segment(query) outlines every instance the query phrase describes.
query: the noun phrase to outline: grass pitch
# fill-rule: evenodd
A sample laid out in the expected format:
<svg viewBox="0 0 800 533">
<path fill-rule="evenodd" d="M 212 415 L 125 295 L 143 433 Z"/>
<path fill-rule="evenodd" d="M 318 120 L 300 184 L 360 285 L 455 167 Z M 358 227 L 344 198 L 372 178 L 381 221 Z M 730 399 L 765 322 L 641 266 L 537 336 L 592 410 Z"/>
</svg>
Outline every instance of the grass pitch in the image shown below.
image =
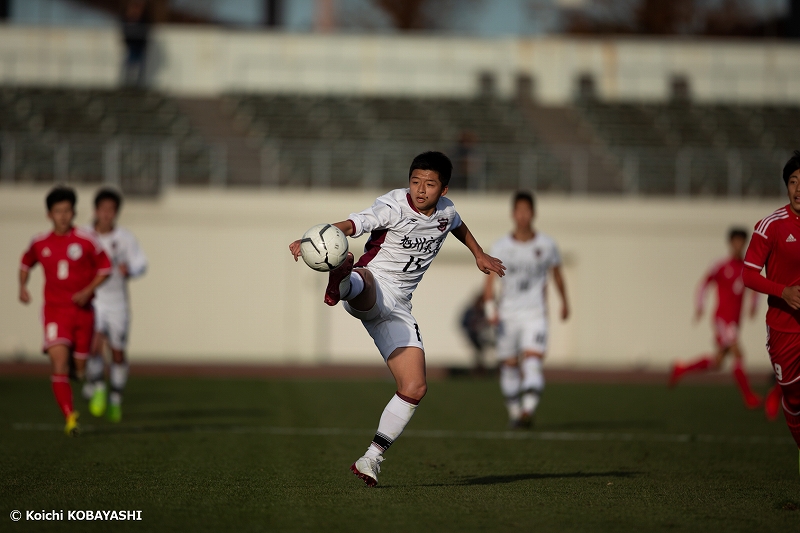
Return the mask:
<svg viewBox="0 0 800 533">
<path fill-rule="evenodd" d="M 131 378 L 121 425 L 91 418 L 84 402 L 76 397 L 86 431 L 77 439 L 67 439 L 46 378 L 0 378 L 0 408 L 3 430 L 0 440 L 0 520 L 3 531 L 516 531 L 800 531 L 800 479 L 796 449 L 783 422 L 767 423 L 761 411 L 746 412 L 733 386 L 681 386 L 675 390 L 643 385 L 549 385 L 533 432 L 506 432 L 504 410 L 496 381 L 463 379 L 434 382 L 406 432 L 387 453 L 378 489 L 369 489 L 347 469 L 367 448 L 383 408 L 395 389 L 388 381 L 269 381 L 232 379 L 140 378 Z M 24 519 L 25 510 L 142 510 L 141 522 L 31 522 Z M 8 518 L 14 508 L 23 511 L 23 520 L 15 523 Z"/>
</svg>

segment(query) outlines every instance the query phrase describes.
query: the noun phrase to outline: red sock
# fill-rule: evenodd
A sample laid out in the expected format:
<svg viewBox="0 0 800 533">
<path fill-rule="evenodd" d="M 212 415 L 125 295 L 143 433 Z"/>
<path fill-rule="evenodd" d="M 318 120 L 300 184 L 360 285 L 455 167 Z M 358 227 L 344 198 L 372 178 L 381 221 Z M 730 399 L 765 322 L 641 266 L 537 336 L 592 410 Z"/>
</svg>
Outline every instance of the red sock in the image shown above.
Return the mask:
<svg viewBox="0 0 800 533">
<path fill-rule="evenodd" d="M 748 379 L 742 368 L 740 363 L 736 362 L 734 367 L 733 374 L 739 389 L 741 393 L 745 398 L 749 398 L 754 396 L 753 392 L 749 384 Z"/>
<path fill-rule="evenodd" d="M 65 417 L 67 417 L 73 410 L 73 399 L 68 375 L 63 375 L 53 374 L 51 377 L 52 387 L 55 398 Z"/>
<path fill-rule="evenodd" d="M 682 373 L 686 373 L 694 371 L 705 371 L 712 365 L 712 361 L 711 357 L 704 356 L 691 363 L 685 365 L 681 365 Z"/>
<path fill-rule="evenodd" d="M 776 384 L 769 391 L 765 400 L 765 411 L 767 418 L 771 421 L 776 420 L 781 408 L 782 392 L 780 386 Z"/>
</svg>

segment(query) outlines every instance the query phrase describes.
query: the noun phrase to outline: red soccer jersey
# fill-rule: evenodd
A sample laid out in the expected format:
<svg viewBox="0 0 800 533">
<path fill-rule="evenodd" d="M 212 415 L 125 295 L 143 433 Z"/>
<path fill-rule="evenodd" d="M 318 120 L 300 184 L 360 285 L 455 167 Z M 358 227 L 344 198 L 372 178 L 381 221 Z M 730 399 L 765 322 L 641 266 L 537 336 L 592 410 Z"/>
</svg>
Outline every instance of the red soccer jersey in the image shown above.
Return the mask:
<svg viewBox="0 0 800 533">
<path fill-rule="evenodd" d="M 97 275 L 111 272 L 111 264 L 108 257 L 100 245 L 92 235 L 79 229 L 73 228 L 66 235 L 60 236 L 52 232 L 39 234 L 32 240 L 28 249 L 22 256 L 20 268 L 27 271 L 37 263 L 42 263 L 45 278 L 44 293 L 45 304 L 51 306 L 70 306 L 75 305 L 72 300 L 74 294 L 87 287 Z"/>
<path fill-rule="evenodd" d="M 729 258 L 720 261 L 711 268 L 704 279 L 698 292 L 697 309 L 702 310 L 704 297 L 707 289 L 712 283 L 716 285 L 717 291 L 717 306 L 715 317 L 729 323 L 739 324 L 741 315 L 744 290 L 744 283 L 742 277 L 744 266 L 744 260 L 733 258 Z"/>
<path fill-rule="evenodd" d="M 800 284 L 800 218 L 792 212 L 790 207 L 787 205 L 757 223 L 745 257 L 745 266 L 759 273 L 766 266 L 766 279 L 782 287 Z M 786 302 L 776 294 L 770 294 L 768 298 L 768 309 L 766 323 L 772 329 L 783 332 L 800 333 L 800 311 L 793 311 Z"/>
</svg>

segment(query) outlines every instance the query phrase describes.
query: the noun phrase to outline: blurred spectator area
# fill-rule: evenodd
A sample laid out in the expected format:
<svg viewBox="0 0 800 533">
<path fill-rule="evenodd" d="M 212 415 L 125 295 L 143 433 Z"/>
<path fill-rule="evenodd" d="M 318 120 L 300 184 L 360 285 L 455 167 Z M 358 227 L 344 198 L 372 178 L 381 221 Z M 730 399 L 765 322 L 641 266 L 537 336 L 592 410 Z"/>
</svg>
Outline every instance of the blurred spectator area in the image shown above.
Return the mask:
<svg viewBox="0 0 800 533">
<path fill-rule="evenodd" d="M 489 95 L 467 98 L 366 97 L 229 94 L 215 98 L 174 97 L 147 90 L 100 90 L 0 87 L 0 180 L 5 183 L 114 183 L 132 194 L 155 195 L 168 186 L 366 188 L 383 189 L 405 182 L 408 162 L 419 151 L 437 149 L 452 155 L 456 169 L 452 187 L 473 190 L 511 190 L 521 187 L 554 192 L 667 195 L 772 196 L 780 192 L 779 168 L 790 152 L 800 145 L 796 127 L 800 120 L 800 105 L 710 105 L 678 99 L 665 103 L 605 103 L 589 97 L 564 106 L 542 106 L 528 99 L 500 98 Z"/>
</svg>

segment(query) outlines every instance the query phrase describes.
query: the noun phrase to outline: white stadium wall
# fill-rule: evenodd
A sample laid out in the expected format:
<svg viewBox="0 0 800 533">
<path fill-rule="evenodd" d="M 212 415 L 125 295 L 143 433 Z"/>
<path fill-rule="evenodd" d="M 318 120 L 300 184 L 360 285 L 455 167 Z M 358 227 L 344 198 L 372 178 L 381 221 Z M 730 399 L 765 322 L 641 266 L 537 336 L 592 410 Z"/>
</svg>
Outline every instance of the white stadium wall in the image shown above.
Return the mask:
<svg viewBox="0 0 800 533">
<path fill-rule="evenodd" d="M 214 28 L 160 26 L 153 31 L 149 77 L 152 88 L 180 96 L 213 96 L 228 92 L 285 92 L 314 94 L 436 96 L 470 97 L 477 93 L 479 73 L 492 73 L 500 96 L 512 96 L 518 73 L 534 77 L 536 98 L 544 104 L 565 104 L 574 98 L 579 75 L 592 74 L 599 98 L 607 100 L 663 101 L 669 97 L 670 82 L 676 75 L 688 79 L 692 97 L 699 102 L 800 103 L 800 45 L 786 42 L 706 39 L 613 38 L 603 39 L 552 37 L 533 39 L 469 39 L 452 37 L 379 35 L 318 35 L 236 31 Z M 114 87 L 119 82 L 123 49 L 118 34 L 112 30 L 0 26 L 0 84 Z"/>
<path fill-rule="evenodd" d="M 371 204 L 378 192 L 298 191 L 252 192 L 184 189 L 168 192 L 158 201 L 127 201 L 121 223 L 136 233 L 151 262 L 147 276 L 131 283 L 133 322 L 130 350 L 133 361 L 182 363 L 225 362 L 314 364 L 325 363 L 383 364 L 362 326 L 339 307 L 330 309 L 321 302 L 326 276 L 292 261 L 287 244 L 315 223 L 338 220 Z M 726 253 L 725 234 L 732 224 L 748 226 L 781 205 L 781 200 L 755 201 L 545 197 L 539 199 L 538 227 L 560 243 L 573 316 L 565 325 L 555 319 L 558 299 L 551 293 L 552 337 L 549 364 L 554 366 L 664 369 L 670 361 L 708 351 L 712 338 L 709 321 L 692 326 L 694 293 L 699 279 L 713 261 Z M 31 284 L 34 303 L 25 307 L 16 300 L 18 260 L 32 235 L 48 228 L 43 202 L 47 188 L 0 186 L 0 359 L 40 360 L 41 269 L 34 269 Z M 451 237 L 412 299 L 431 365 L 469 365 L 470 351 L 459 330 L 459 316 L 467 302 L 480 290 L 484 279 L 461 244 Z M 466 222 L 486 248 L 510 228 L 508 195 L 451 195 Z M 762 299 L 756 320 L 744 322 L 743 339 L 749 367 L 767 369 L 763 323 L 767 303 Z M 78 223 L 89 222 L 92 189 L 79 189 Z M 363 246 L 363 239 L 351 244 L 356 252 Z"/>
</svg>

